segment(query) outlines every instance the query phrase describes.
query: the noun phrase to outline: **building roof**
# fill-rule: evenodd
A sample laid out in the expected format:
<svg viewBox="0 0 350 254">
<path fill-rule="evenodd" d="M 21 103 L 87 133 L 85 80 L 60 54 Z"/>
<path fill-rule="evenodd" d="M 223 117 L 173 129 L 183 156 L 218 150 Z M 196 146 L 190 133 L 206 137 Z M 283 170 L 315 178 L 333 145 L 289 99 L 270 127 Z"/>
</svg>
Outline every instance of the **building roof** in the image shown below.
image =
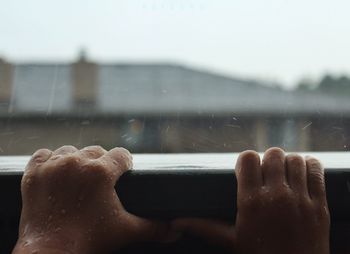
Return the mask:
<svg viewBox="0 0 350 254">
<path fill-rule="evenodd" d="M 268 114 L 273 115 L 296 114 L 300 115 L 321 114 L 350 115 L 350 100 L 345 98 L 316 93 L 303 93 L 295 91 L 287 91 L 279 88 L 266 86 L 255 82 L 242 80 L 171 64 L 104 64 L 98 65 L 98 89 L 96 105 L 93 109 L 77 108 L 72 97 L 71 64 L 19 64 L 15 66 L 12 97 L 9 108 L 5 113 L 15 115 L 75 115 L 83 113 L 89 115 L 124 115 L 191 114 L 226 114 L 249 115 Z"/>
</svg>

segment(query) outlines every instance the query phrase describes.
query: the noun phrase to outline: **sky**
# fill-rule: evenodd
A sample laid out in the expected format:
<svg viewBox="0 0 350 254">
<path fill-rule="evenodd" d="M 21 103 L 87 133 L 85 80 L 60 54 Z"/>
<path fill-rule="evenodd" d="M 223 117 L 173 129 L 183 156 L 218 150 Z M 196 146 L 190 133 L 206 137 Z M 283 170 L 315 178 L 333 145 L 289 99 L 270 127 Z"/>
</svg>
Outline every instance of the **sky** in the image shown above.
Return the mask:
<svg viewBox="0 0 350 254">
<path fill-rule="evenodd" d="M 19 0 L 0 0 L 0 56 L 12 62 L 45 61 L 73 61 L 81 48 L 85 48 L 90 59 L 99 62 L 168 62 L 216 72 L 235 77 L 262 80 L 281 83 L 290 88 L 303 78 L 317 79 L 326 73 L 343 74 L 350 74 L 350 1 L 346 0 L 181 0 L 74 0 L 33 0 L 29 1 Z"/>
</svg>

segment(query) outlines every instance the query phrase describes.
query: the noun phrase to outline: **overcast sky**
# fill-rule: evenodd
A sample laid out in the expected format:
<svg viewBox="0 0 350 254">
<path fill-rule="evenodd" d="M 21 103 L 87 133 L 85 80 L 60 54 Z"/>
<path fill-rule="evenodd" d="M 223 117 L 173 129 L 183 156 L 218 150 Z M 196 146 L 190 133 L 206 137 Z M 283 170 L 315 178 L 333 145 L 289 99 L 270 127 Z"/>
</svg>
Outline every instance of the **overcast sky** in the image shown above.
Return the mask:
<svg viewBox="0 0 350 254">
<path fill-rule="evenodd" d="M 173 62 L 195 67 L 213 70 L 229 75 L 256 79 L 275 80 L 290 86 L 303 77 L 315 78 L 327 72 L 350 74 L 350 1 L 346 0 L 191 0 L 73 0 L 61 0 L 57 1 L 47 0 L 0 0 L 0 55 L 12 61 L 52 60 L 71 61 L 77 56 L 79 48 L 86 47 L 89 57 L 97 61 L 110 62 L 140 61 L 145 62 L 152 61 Z"/>
</svg>

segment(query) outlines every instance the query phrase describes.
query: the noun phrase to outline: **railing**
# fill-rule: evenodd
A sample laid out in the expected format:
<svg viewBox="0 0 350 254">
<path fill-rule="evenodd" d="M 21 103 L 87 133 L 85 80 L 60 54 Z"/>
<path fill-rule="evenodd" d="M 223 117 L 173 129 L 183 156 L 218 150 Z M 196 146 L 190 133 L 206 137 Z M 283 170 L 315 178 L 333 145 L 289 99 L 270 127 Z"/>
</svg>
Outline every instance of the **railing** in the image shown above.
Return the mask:
<svg viewBox="0 0 350 254">
<path fill-rule="evenodd" d="M 134 159 L 134 169 L 123 175 L 117 185 L 117 192 L 126 209 L 131 212 L 141 216 L 168 219 L 185 216 L 209 217 L 223 219 L 234 222 L 235 215 L 236 179 L 233 170 L 238 154 L 135 154 Z M 332 224 L 332 232 L 331 237 L 333 250 L 346 249 L 350 236 L 350 153 L 344 152 L 340 153 L 307 153 L 320 159 L 325 167 L 326 178 L 327 196 L 331 214 Z M 1 201 L 0 212 L 1 218 L 0 227 L 1 237 L 0 253 L 8 253 L 16 240 L 17 228 L 20 211 L 21 200 L 20 195 L 20 181 L 25 165 L 30 157 L 0 157 L 0 195 Z M 177 253 L 193 253 L 199 251 L 203 253 L 218 253 L 218 250 L 210 248 L 195 240 L 190 242 L 188 238 L 173 246 L 142 246 L 144 252 L 147 248 L 154 253 L 160 252 Z M 129 249 L 125 251 L 128 253 L 141 251 L 137 248 L 135 250 Z"/>
</svg>

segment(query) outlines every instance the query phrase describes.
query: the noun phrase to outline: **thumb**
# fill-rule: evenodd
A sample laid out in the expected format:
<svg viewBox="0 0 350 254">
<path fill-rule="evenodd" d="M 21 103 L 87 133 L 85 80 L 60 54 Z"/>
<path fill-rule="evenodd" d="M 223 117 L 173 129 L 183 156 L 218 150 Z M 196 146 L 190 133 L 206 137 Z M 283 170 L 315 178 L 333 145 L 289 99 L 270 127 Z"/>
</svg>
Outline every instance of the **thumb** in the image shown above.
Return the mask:
<svg viewBox="0 0 350 254">
<path fill-rule="evenodd" d="M 234 238 L 235 240 L 234 231 L 234 227 L 231 225 L 222 221 L 196 218 L 180 218 L 182 219 L 177 219 L 172 222 L 172 228 L 176 231 L 187 233 L 204 239 L 213 244 L 224 247 L 230 249 L 234 249 Z"/>
</svg>

